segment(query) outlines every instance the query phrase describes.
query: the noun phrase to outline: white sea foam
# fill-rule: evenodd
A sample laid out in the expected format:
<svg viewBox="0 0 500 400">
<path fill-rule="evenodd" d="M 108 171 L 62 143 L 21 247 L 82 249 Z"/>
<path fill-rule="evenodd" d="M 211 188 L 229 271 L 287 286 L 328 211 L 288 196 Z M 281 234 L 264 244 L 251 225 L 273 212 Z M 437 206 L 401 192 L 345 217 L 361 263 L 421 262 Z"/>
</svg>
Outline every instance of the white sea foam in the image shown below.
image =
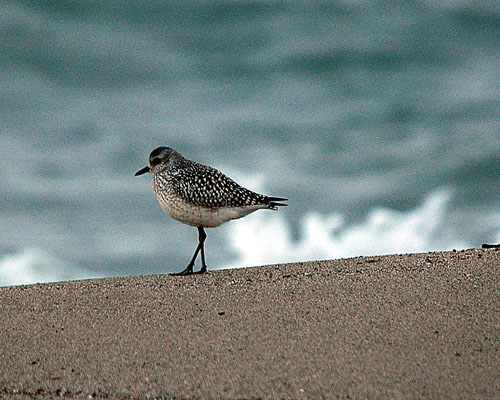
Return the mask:
<svg viewBox="0 0 500 400">
<path fill-rule="evenodd" d="M 15 253 L 6 254 L 0 258 L 0 286 L 4 286 L 50 282 L 97 277 L 84 270 L 61 260 L 41 249 L 37 248 L 27 248 Z"/>
<path fill-rule="evenodd" d="M 434 251 L 465 248 L 469 245 L 460 238 L 442 234 L 446 231 L 446 210 L 451 194 L 448 190 L 440 189 L 428 195 L 419 207 L 409 211 L 402 212 L 384 208 L 378 208 L 371 211 L 365 220 L 358 224 L 346 226 L 344 217 L 337 213 L 323 215 L 317 212 L 309 212 L 302 222 L 299 241 L 293 241 L 290 227 L 282 214 L 261 212 L 228 226 L 230 245 L 239 258 L 225 268 L 321 259 L 330 259 L 364 255 L 377 255 L 399 253 Z"/>
</svg>

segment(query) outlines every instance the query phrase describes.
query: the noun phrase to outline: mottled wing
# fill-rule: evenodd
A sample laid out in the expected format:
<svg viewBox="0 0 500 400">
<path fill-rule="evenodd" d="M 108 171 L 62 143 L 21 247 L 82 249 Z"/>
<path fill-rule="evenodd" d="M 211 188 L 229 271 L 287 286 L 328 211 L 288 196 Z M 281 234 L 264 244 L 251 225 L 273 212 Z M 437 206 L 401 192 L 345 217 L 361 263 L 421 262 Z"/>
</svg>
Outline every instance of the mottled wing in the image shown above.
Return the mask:
<svg viewBox="0 0 500 400">
<path fill-rule="evenodd" d="M 219 171 L 211 167 L 193 162 L 187 166 L 171 174 L 173 188 L 176 193 L 187 202 L 195 205 L 212 208 L 215 207 L 239 207 L 249 205 L 269 204 L 269 197 L 253 192 L 241 186 Z"/>
</svg>

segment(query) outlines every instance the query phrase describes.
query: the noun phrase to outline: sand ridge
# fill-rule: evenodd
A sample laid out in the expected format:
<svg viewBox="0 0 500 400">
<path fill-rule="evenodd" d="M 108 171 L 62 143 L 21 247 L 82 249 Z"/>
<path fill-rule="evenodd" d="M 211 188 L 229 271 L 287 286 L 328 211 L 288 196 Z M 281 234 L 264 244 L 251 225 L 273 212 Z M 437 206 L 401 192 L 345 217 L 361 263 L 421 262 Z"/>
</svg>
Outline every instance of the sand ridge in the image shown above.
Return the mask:
<svg viewBox="0 0 500 400">
<path fill-rule="evenodd" d="M 500 397 L 500 250 L 471 250 L 320 261 L 216 271 L 203 275 L 180 277 L 157 275 L 100 279 L 0 288 L 0 398 L 148 398 L 263 398 L 458 398 L 490 399 Z"/>
</svg>

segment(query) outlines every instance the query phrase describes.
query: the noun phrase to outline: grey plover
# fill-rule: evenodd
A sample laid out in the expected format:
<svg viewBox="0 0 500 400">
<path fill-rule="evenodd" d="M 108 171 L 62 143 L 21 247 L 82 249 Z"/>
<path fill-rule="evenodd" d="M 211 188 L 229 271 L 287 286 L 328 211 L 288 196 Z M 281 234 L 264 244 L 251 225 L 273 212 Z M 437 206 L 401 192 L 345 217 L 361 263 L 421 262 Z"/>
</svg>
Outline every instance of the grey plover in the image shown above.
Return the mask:
<svg viewBox="0 0 500 400">
<path fill-rule="evenodd" d="M 279 206 L 287 206 L 284 202 L 287 198 L 265 196 L 246 189 L 216 169 L 184 158 L 180 153 L 168 147 L 158 147 L 150 153 L 148 165 L 137 172 L 136 176 L 149 172 L 152 174 L 152 188 L 161 207 L 172 218 L 183 223 L 198 228 L 199 241 L 194 254 L 188 265 L 183 271 L 172 275 L 188 275 L 193 273 L 193 268 L 197 255 L 201 251 L 202 268 L 196 273 L 203 273 L 208 270 L 205 261 L 204 244 L 206 236 L 204 228 L 216 227 L 230 220 L 240 218 L 260 209 L 266 209 L 277 210 Z"/>
</svg>

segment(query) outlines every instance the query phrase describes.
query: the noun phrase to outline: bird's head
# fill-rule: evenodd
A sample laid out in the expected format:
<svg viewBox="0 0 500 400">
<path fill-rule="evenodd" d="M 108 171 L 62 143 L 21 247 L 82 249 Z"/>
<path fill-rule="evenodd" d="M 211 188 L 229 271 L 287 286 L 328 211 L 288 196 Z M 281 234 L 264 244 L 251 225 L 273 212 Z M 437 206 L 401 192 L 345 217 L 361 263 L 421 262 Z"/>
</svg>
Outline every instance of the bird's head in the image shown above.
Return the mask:
<svg viewBox="0 0 500 400">
<path fill-rule="evenodd" d="M 163 146 L 155 149 L 150 153 L 148 165 L 135 173 L 135 176 L 141 175 L 148 172 L 154 173 L 159 170 L 164 168 L 164 167 L 177 160 L 182 159 L 182 157 L 179 153 L 172 149 L 168 147 Z"/>
</svg>

